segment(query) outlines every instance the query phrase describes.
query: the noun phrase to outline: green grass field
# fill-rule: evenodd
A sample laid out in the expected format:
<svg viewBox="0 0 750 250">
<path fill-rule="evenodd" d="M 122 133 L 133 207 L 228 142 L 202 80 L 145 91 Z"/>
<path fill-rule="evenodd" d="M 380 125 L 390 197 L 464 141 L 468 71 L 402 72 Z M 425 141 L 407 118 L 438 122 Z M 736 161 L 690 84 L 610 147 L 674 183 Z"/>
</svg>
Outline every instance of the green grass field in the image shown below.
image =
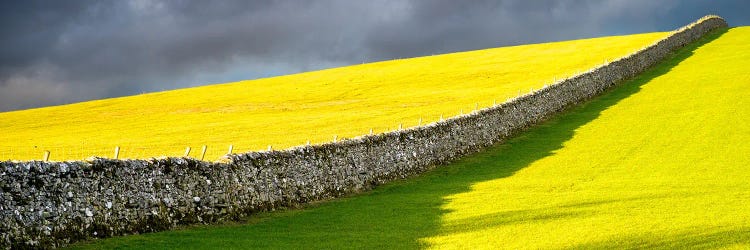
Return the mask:
<svg viewBox="0 0 750 250">
<path fill-rule="evenodd" d="M 573 75 L 609 60 L 631 53 L 666 36 L 667 32 L 662 32 L 497 48 L 408 59 L 387 61 L 249 81 L 215 85 L 12 112 L 0 113 L 0 160 L 12 159 L 19 160 L 41 159 L 45 149 L 51 152 L 50 160 L 78 160 L 93 156 L 112 157 L 115 146 L 121 147 L 120 158 L 143 158 L 163 156 L 181 156 L 187 147 L 193 147 L 191 156 L 196 157 L 202 145 L 208 145 L 206 160 L 215 160 L 227 153 L 228 145 L 234 145 L 234 152 L 266 150 L 268 145 L 280 149 L 303 145 L 309 140 L 313 144 L 331 142 L 335 136 L 340 139 L 368 134 L 371 128 L 374 133 L 396 130 L 401 123 L 406 128 L 439 120 L 441 115 L 447 118 L 463 112 L 467 113 L 477 107 L 487 107 L 550 83 L 555 79 Z"/>
<path fill-rule="evenodd" d="M 414 179 L 386 185 L 366 194 L 311 206 L 307 209 L 265 213 L 250 218 L 244 223 L 215 226 L 198 226 L 172 231 L 107 239 L 76 245 L 81 248 L 225 248 L 328 249 L 349 248 L 368 249 L 419 248 L 462 249 L 489 248 L 528 249 L 696 248 L 750 249 L 750 144 L 750 27 L 739 27 L 711 35 L 700 42 L 686 47 L 653 69 L 594 100 L 563 114 L 504 143 Z"/>
</svg>

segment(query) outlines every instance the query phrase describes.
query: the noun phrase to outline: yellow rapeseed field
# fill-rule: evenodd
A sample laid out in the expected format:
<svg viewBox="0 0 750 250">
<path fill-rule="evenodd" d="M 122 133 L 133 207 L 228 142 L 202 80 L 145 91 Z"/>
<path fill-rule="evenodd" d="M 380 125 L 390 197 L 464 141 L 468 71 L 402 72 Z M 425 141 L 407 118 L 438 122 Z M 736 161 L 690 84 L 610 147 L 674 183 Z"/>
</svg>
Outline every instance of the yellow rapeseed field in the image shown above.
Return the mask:
<svg viewBox="0 0 750 250">
<path fill-rule="evenodd" d="M 750 170 L 750 43 L 750 26 L 719 31 L 685 47 L 648 71 L 593 100 L 571 109 L 500 144 L 415 178 L 382 186 L 368 193 L 321 204 L 312 204 L 308 209 L 280 211 L 250 217 L 247 223 L 193 227 L 164 232 L 110 238 L 76 246 L 91 249 L 131 248 L 136 249 L 218 249 L 226 248 L 249 249 L 650 249 L 750 249 Z"/>
<path fill-rule="evenodd" d="M 750 103 L 750 44 L 750 26 L 731 28 L 707 43 L 693 47 L 623 86 L 614 93 L 604 97 L 584 108 L 594 112 L 570 114 L 568 121 L 592 119 L 570 132 L 570 138 L 558 145 L 544 139 L 526 144 L 555 149 L 548 154 L 526 162 L 510 176 L 473 183 L 468 191 L 444 197 L 446 202 L 441 208 L 447 211 L 441 218 L 441 233 L 423 239 L 429 246 L 440 249 L 466 249 L 475 246 L 499 246 L 510 249 L 638 249 L 649 248 L 684 249 L 750 249 L 750 214 L 746 211 L 750 200 Z M 606 103 L 614 104 L 597 110 L 594 106 Z M 566 131 L 558 127 L 556 133 Z"/>
<path fill-rule="evenodd" d="M 141 158 L 184 155 L 186 147 L 192 147 L 191 157 L 195 157 L 203 144 L 209 148 L 205 160 L 215 160 L 226 154 L 229 145 L 234 145 L 234 152 L 265 150 L 270 145 L 277 150 L 304 144 L 308 141 L 315 144 L 367 134 L 372 130 L 376 133 L 415 126 L 439 120 L 441 115 L 446 118 L 502 102 L 532 89 L 538 89 L 558 78 L 566 77 L 637 50 L 668 35 L 663 32 L 506 47 L 365 64 L 269 78 L 228 83 L 19 111 L 0 113 L 0 159 L 26 160 L 40 159 L 46 150 L 51 152 L 50 160 L 77 160 L 93 156 L 112 157 L 115 146 L 121 147 L 120 158 Z"/>
</svg>

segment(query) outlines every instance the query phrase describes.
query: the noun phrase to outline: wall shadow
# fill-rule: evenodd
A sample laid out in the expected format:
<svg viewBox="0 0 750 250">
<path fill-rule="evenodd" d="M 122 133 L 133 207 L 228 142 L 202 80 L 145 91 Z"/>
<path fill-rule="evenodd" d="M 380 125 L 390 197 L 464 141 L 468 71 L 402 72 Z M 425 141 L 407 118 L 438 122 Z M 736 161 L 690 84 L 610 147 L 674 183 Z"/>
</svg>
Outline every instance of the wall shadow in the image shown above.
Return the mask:
<svg viewBox="0 0 750 250">
<path fill-rule="evenodd" d="M 308 205 L 307 209 L 257 214 L 247 219 L 247 223 L 240 223 L 210 226 L 195 226 L 171 231 L 90 241 L 74 246 L 80 248 L 138 248 L 143 249 L 186 248 L 219 248 L 330 249 L 417 248 L 426 247 L 420 239 L 444 233 L 459 233 L 469 227 L 460 224 L 446 229 L 441 224 L 443 215 L 449 212 L 441 207 L 446 204 L 446 197 L 470 191 L 473 184 L 507 177 L 541 159 L 550 156 L 575 134 L 576 129 L 594 120 L 605 110 L 639 91 L 643 85 L 655 78 L 667 73 L 682 61 L 691 56 L 696 49 L 720 37 L 727 29 L 711 33 L 671 55 L 667 59 L 633 79 L 580 106 L 573 108 L 502 143 L 411 180 L 400 181 L 379 187 L 368 193 L 323 203 Z M 622 200 L 588 201 L 556 207 L 561 212 L 555 213 L 531 210 L 499 213 L 472 219 L 482 222 L 488 227 L 516 223 L 523 219 L 548 220 L 586 215 L 588 207 Z M 611 245 L 604 243 L 583 247 L 606 248 Z M 660 197 L 640 197 L 637 199 L 651 199 Z"/>
</svg>

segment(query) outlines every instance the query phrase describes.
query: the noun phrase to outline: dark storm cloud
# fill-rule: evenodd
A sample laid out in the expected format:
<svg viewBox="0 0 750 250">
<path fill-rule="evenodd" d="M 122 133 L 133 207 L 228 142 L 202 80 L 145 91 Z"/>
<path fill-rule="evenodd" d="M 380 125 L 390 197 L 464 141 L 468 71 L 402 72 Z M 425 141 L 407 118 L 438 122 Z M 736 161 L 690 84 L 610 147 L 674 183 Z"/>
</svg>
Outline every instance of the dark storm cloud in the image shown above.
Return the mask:
<svg viewBox="0 0 750 250">
<path fill-rule="evenodd" d="M 715 13 L 725 16 L 732 25 L 747 25 L 750 21 L 744 13 L 749 7 L 744 1 L 653 1 L 649 0 L 569 1 L 453 1 L 449 0 L 429 1 L 243 1 L 104 1 L 3 1 L 0 7 L 0 111 L 57 104 L 205 84 L 255 78 L 365 62 L 518 44 L 673 29 L 706 14 Z"/>
</svg>

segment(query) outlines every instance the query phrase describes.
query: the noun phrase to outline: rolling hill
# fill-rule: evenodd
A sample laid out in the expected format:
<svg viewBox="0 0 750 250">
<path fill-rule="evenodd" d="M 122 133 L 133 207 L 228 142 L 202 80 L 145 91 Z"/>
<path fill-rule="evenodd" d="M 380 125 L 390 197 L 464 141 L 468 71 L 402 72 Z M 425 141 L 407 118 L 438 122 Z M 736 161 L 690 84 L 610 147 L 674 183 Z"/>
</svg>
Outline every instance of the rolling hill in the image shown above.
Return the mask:
<svg viewBox="0 0 750 250">
<path fill-rule="evenodd" d="M 93 156 L 112 157 L 115 146 L 121 147 L 120 158 L 143 158 L 163 156 L 182 156 L 187 146 L 193 148 L 192 158 L 203 144 L 208 146 L 206 160 L 215 160 L 227 153 L 228 146 L 233 144 L 234 152 L 265 150 L 269 145 L 278 150 L 308 143 L 316 144 L 368 134 L 371 130 L 376 133 L 425 124 L 498 103 L 550 83 L 555 79 L 566 77 L 637 50 L 668 35 L 663 32 L 507 47 L 365 64 L 263 79 L 199 87 L 34 109 L 0 113 L 0 159 L 25 160 L 40 159 L 46 149 L 51 152 L 51 160 L 78 160 Z"/>
<path fill-rule="evenodd" d="M 426 248 L 456 249 L 484 247 L 516 249 L 523 248 L 539 249 L 686 248 L 708 248 L 741 249 L 750 247 L 750 215 L 745 211 L 750 199 L 750 157 L 750 99 L 748 67 L 750 63 L 750 27 L 737 27 L 710 35 L 682 49 L 649 71 L 594 100 L 571 110 L 502 144 L 412 180 L 387 185 L 367 194 L 317 205 L 309 209 L 265 214 L 254 217 L 246 224 L 198 227 L 182 230 L 101 240 L 81 247 L 190 248 Z M 470 100 L 452 107 L 472 108 Z"/>
</svg>

